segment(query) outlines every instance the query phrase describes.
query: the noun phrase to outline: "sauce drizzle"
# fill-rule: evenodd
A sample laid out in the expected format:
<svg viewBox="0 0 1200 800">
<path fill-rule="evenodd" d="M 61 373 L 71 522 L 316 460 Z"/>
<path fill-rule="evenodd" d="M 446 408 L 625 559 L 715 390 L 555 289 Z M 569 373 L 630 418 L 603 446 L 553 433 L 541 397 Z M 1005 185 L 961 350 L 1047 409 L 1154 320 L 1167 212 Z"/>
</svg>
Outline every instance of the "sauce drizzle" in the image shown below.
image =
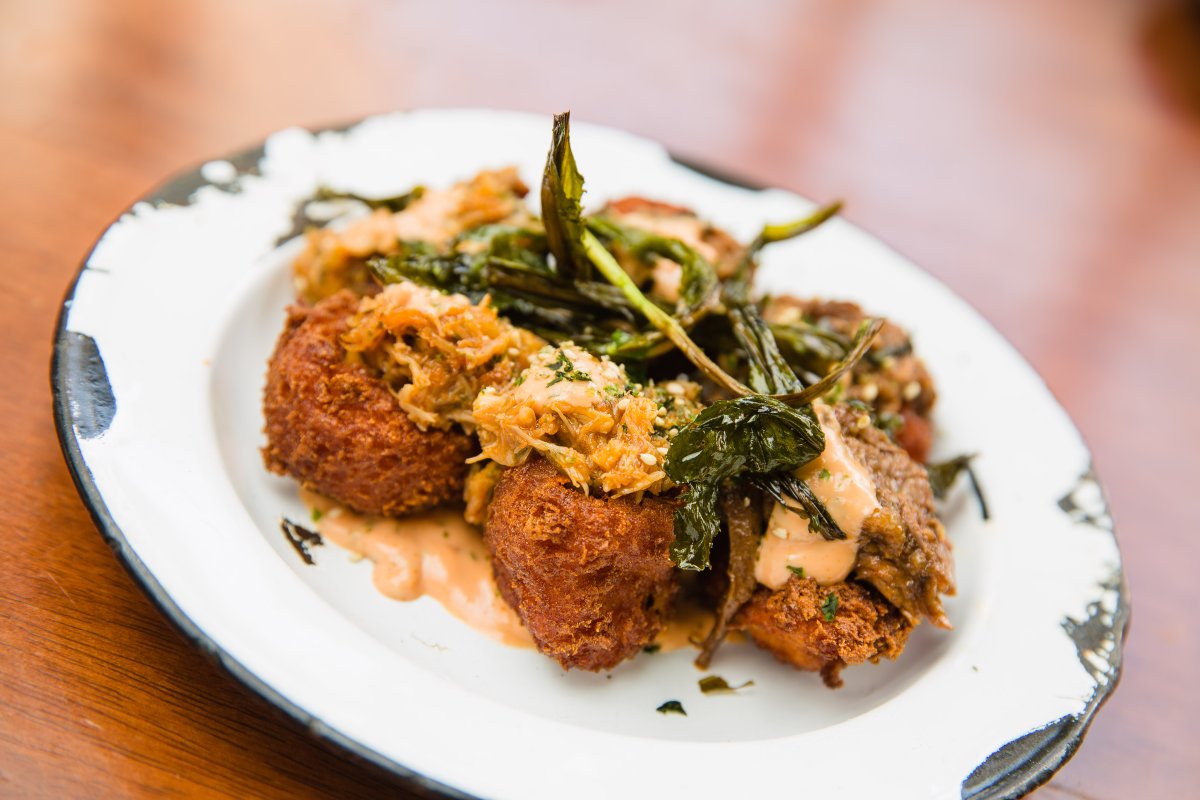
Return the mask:
<svg viewBox="0 0 1200 800">
<path fill-rule="evenodd" d="M 467 523 L 458 508 L 442 509 L 399 519 L 358 514 L 320 495 L 305 491 L 301 497 L 317 518 L 316 527 L 322 537 L 360 557 L 368 558 L 374 563 L 373 582 L 378 591 L 395 600 L 410 601 L 426 596 L 435 599 L 452 615 L 493 639 L 514 647 L 533 647 L 532 639 L 517 614 L 500 595 L 494 580 L 490 557 L 479 529 Z"/>
</svg>

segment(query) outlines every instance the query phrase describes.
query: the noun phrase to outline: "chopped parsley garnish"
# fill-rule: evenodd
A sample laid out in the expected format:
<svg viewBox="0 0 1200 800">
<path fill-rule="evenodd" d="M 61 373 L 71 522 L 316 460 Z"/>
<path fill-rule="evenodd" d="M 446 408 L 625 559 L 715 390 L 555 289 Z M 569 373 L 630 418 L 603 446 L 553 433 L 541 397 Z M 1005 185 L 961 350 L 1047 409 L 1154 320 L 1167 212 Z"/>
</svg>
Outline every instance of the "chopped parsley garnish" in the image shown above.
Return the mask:
<svg viewBox="0 0 1200 800">
<path fill-rule="evenodd" d="M 831 592 L 825 599 L 821 606 L 821 611 L 826 621 L 832 621 L 838 608 L 839 602 L 837 595 Z"/>
<path fill-rule="evenodd" d="M 612 397 L 620 397 L 623 393 L 622 388 L 615 384 L 609 384 L 604 387 L 604 391 Z"/>
<path fill-rule="evenodd" d="M 741 689 L 755 685 L 753 681 L 749 680 L 738 686 L 732 686 L 722 677 L 715 675 L 711 675 L 703 678 L 698 681 L 701 692 L 706 695 L 711 694 L 731 694 Z"/>
<path fill-rule="evenodd" d="M 323 515 L 322 509 L 314 507 L 311 512 L 311 518 L 314 523 L 319 522 L 319 521 Z"/>
<path fill-rule="evenodd" d="M 830 471 L 826 468 L 822 468 L 817 475 L 820 480 L 829 480 L 831 476 Z"/>
<path fill-rule="evenodd" d="M 525 381 L 525 377 L 524 373 L 520 374 L 514 379 L 513 384 L 515 386 L 519 386 Z"/>
<path fill-rule="evenodd" d="M 553 372 L 554 376 L 547 384 L 547 386 L 552 386 L 561 381 L 591 381 L 590 376 L 586 373 L 578 370 L 562 351 L 559 351 L 557 359 L 549 365 L 549 369 Z"/>
<path fill-rule="evenodd" d="M 805 578 L 805 570 L 801 565 L 800 567 L 789 565 L 787 567 L 788 570 L 800 578 Z"/>
<path fill-rule="evenodd" d="M 662 714 L 675 713 L 685 716 L 688 716 L 680 701 L 676 700 L 670 700 L 665 702 L 656 709 L 657 712 Z"/>
</svg>

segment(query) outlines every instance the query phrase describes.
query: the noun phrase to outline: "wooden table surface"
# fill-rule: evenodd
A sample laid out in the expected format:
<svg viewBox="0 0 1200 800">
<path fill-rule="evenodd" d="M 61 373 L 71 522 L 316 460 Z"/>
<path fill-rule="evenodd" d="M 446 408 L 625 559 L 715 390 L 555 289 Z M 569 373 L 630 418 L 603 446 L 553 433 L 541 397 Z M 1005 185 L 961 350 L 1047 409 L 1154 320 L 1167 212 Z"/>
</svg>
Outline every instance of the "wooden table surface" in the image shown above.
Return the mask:
<svg viewBox="0 0 1200 800">
<path fill-rule="evenodd" d="M 1088 438 L 1111 498 L 1133 596 L 1134 621 L 1121 688 L 1100 714 L 1083 747 L 1040 796 L 1094 798 L 1193 796 L 1200 781 L 1200 693 L 1193 682 L 1200 659 L 1191 571 L 1200 561 L 1200 518 L 1190 505 L 1200 467 L 1200 357 L 1200 13 L 1169 3 L 1097 0 L 991 2 L 836 0 L 726 4 L 522 0 L 514 3 L 293 0 L 6 0 L 0 7 L 0 241 L 6 290 L 0 296 L 3 557 L 0 573 L 0 796 L 92 797 L 157 795 L 298 797 L 407 796 L 390 776 L 316 741 L 193 649 L 152 607 L 105 547 L 70 482 L 53 429 L 48 381 L 51 336 L 61 297 L 92 241 L 125 206 L 168 174 L 295 124 L 320 125 L 402 107 L 483 105 L 546 112 L 572 108 L 576 116 L 653 137 L 692 159 L 817 198 L 845 197 L 848 217 L 933 272 L 989 318 L 1039 370 Z"/>
</svg>

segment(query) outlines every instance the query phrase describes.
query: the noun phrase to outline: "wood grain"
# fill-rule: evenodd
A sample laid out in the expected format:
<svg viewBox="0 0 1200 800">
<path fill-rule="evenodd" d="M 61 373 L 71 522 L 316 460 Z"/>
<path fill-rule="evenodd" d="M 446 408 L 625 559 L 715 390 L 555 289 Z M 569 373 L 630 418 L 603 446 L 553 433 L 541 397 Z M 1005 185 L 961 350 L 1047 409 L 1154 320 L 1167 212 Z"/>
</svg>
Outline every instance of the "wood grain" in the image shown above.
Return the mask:
<svg viewBox="0 0 1200 800">
<path fill-rule="evenodd" d="M 229 678 L 171 629 L 111 557 L 74 492 L 54 438 L 47 378 L 51 332 L 62 294 L 93 239 L 123 207 L 171 172 L 293 124 L 322 124 L 398 107 L 487 105 L 548 112 L 571 107 L 577 117 L 643 133 L 696 160 L 819 198 L 844 197 L 850 218 L 932 271 L 994 322 L 1038 369 L 1085 433 L 1111 496 L 1136 609 L 1122 686 L 1100 715 L 1079 754 L 1041 794 L 1065 798 L 1186 797 L 1200 782 L 1200 694 L 1192 688 L 1200 647 L 1191 614 L 1200 543 L 1189 494 L 1200 475 L 1200 415 L 1192 408 L 1200 385 L 1200 94 L 1200 42 L 1195 5 L 1085 0 L 956 3 L 951 0 L 760 2 L 714 7 L 685 2 L 332 2 L 6 0 L 0 7 L 0 240 L 7 291 L 0 293 L 5 558 L 0 573 L 0 796 L 142 796 L 329 797 L 406 796 L 398 781 L 321 743 Z"/>
</svg>

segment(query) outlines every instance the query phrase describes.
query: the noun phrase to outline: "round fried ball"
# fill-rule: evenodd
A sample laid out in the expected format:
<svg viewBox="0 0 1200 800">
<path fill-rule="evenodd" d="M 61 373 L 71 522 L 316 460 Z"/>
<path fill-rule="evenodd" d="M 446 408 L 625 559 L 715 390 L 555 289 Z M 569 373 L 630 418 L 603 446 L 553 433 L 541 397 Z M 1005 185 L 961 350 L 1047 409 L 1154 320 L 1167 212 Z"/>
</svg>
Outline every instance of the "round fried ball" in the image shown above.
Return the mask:
<svg viewBox="0 0 1200 800">
<path fill-rule="evenodd" d="M 535 455 L 522 465 L 505 470 L 497 484 L 485 528 L 485 538 L 491 552 L 497 585 L 505 599 L 517 610 L 541 652 L 557 660 L 564 667 L 594 671 L 610 669 L 651 643 L 663 626 L 677 584 L 676 571 L 669 557 L 675 501 L 646 494 L 639 502 L 629 496 L 614 498 L 585 495 L 545 460 Z"/>
<path fill-rule="evenodd" d="M 421 431 L 407 416 L 383 381 L 361 364 L 349 361 L 340 339 L 360 301 L 350 291 L 341 291 L 310 307 L 299 305 L 290 308 L 286 325 L 270 360 L 263 403 L 268 443 L 263 450 L 264 462 L 272 472 L 294 476 L 305 486 L 362 513 L 397 516 L 426 510 L 461 496 L 467 467 L 465 461 L 476 449 L 472 438 L 458 429 Z"/>
</svg>

